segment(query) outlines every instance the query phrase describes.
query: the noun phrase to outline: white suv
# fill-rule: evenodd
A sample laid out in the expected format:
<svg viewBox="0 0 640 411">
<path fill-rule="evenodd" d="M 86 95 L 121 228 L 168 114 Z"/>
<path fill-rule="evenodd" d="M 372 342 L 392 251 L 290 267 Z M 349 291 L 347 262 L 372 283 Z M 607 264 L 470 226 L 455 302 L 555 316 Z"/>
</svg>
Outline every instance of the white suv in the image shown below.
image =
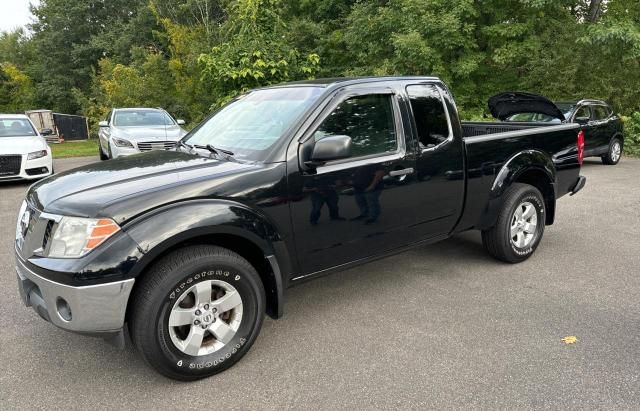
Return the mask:
<svg viewBox="0 0 640 411">
<path fill-rule="evenodd" d="M 53 172 L 52 155 L 51 150 L 46 141 L 36 129 L 32 122 L 26 115 L 10 114 L 0 114 L 0 181 L 27 179 L 32 180 L 50 176 Z M 41 130 L 45 133 L 49 130 Z"/>
</svg>

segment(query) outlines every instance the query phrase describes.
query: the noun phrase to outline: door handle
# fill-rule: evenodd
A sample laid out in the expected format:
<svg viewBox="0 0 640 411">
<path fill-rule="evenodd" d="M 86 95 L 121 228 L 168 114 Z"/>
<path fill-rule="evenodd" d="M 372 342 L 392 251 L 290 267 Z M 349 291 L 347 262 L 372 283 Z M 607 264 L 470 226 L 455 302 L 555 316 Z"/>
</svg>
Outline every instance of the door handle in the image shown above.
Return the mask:
<svg viewBox="0 0 640 411">
<path fill-rule="evenodd" d="M 389 172 L 389 176 L 394 177 L 402 176 L 406 175 L 411 174 L 415 171 L 414 170 L 413 168 L 408 168 L 404 169 L 398 170 L 393 170 Z"/>
</svg>

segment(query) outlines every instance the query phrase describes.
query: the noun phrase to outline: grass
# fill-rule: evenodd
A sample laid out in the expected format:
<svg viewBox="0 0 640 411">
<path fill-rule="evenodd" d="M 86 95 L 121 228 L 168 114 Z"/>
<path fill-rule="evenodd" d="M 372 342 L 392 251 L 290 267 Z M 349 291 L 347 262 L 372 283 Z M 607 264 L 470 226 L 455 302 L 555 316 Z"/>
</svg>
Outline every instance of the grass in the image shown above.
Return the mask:
<svg viewBox="0 0 640 411">
<path fill-rule="evenodd" d="M 90 139 L 92 140 L 78 141 L 69 141 L 58 144 L 49 144 L 52 150 L 53 158 L 66 158 L 73 157 L 96 156 L 98 155 L 98 139 Z"/>
</svg>

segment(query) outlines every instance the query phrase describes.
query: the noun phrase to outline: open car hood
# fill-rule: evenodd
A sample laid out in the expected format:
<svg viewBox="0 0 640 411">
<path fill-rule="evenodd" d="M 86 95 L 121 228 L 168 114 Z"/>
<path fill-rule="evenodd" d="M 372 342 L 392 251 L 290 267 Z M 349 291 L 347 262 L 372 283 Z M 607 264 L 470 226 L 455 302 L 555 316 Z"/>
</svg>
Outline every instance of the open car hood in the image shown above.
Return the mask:
<svg viewBox="0 0 640 411">
<path fill-rule="evenodd" d="M 524 113 L 537 113 L 547 115 L 565 121 L 564 115 L 558 107 L 553 102 L 542 96 L 530 93 L 520 92 L 505 92 L 489 98 L 488 106 L 491 113 L 494 117 L 502 121 L 515 114 Z"/>
</svg>

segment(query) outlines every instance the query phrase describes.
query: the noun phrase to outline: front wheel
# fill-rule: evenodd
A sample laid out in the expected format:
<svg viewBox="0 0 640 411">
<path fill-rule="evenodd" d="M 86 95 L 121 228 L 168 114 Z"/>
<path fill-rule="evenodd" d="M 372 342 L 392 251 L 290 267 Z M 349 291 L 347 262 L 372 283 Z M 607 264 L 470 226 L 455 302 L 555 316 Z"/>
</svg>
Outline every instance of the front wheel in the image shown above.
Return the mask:
<svg viewBox="0 0 640 411">
<path fill-rule="evenodd" d="M 225 370 L 241 359 L 256 339 L 261 327 L 265 311 L 265 293 L 258 273 L 246 260 L 237 254 L 220 247 L 203 245 L 180 249 L 166 256 L 144 275 L 136 289 L 132 301 L 133 307 L 129 323 L 130 334 L 134 343 L 147 363 L 169 378 L 188 381 L 207 377 Z"/>
<path fill-rule="evenodd" d="M 99 143 L 99 156 L 101 161 L 104 161 L 109 159 L 109 158 L 104 152 L 102 148 L 102 146 L 100 142 Z"/>
<path fill-rule="evenodd" d="M 622 154 L 622 145 L 619 139 L 615 138 L 610 143 L 608 152 L 603 156 L 602 155 L 602 160 L 603 164 L 608 165 L 616 165 L 620 161 Z"/>
<path fill-rule="evenodd" d="M 539 190 L 532 186 L 525 184 L 515 183 L 504 193 L 504 201 L 495 226 L 482 232 L 482 238 L 485 249 L 493 256 L 500 260 L 511 263 L 517 263 L 525 260 L 533 254 L 543 236 L 545 224 L 545 207 L 544 200 Z"/>
</svg>

